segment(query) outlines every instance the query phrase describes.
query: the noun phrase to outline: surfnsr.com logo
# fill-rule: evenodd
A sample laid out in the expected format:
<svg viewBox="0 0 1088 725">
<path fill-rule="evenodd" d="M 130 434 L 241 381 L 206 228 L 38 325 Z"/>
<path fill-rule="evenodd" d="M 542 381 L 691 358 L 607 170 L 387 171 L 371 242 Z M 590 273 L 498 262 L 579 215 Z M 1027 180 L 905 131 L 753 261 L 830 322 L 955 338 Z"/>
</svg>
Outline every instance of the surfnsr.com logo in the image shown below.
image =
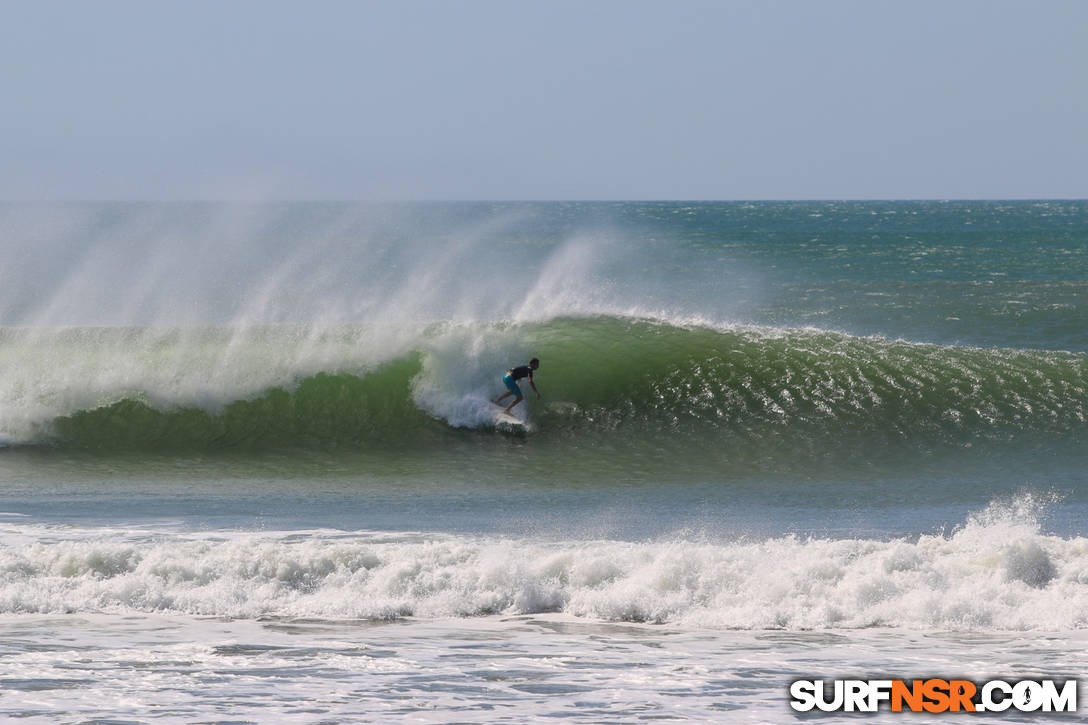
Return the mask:
<svg viewBox="0 0 1088 725">
<path fill-rule="evenodd" d="M 877 680 L 845 679 L 826 682 L 822 680 L 796 680 L 789 687 L 791 709 L 801 712 L 818 711 L 875 712 L 885 706 L 894 712 L 1003 712 L 1009 710 L 1024 712 L 1075 712 L 1077 708 L 1077 680 L 1026 680 L 1011 682 L 992 680 L 979 684 L 968 680 L 931 678 L 923 680 Z"/>
</svg>

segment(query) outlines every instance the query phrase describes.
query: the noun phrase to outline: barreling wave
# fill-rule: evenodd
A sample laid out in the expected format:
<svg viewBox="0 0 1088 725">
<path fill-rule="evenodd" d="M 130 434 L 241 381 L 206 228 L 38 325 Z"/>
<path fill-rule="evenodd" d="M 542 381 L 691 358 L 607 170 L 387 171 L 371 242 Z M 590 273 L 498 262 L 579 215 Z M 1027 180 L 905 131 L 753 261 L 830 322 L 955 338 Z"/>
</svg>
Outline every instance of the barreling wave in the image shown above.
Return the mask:
<svg viewBox="0 0 1088 725">
<path fill-rule="evenodd" d="M 527 407 L 539 445 L 572 443 L 614 449 L 651 447 L 670 453 L 744 447 L 758 456 L 799 449 L 816 451 L 842 444 L 952 446 L 1033 436 L 1074 443 L 1083 439 L 1088 418 L 1088 356 L 1065 352 L 938 346 L 810 329 L 717 327 L 611 316 L 526 323 L 431 324 L 377 355 L 363 331 L 337 331 L 335 349 L 313 345 L 314 335 L 280 330 L 234 337 L 221 332 L 158 341 L 152 360 L 102 353 L 102 334 L 76 348 L 101 356 L 94 365 L 116 371 L 106 381 L 65 373 L 36 397 L 26 390 L 6 395 L 42 416 L 24 442 L 107 449 L 203 449 L 340 446 L 368 449 L 433 446 L 495 438 L 488 398 L 499 394 L 502 369 L 534 354 L 543 360 L 537 379 L 543 399 L 530 395 Z M 42 364 L 59 364 L 54 354 Z"/>
<path fill-rule="evenodd" d="M 212 412 L 195 406 L 172 406 L 161 410 L 142 400 L 127 398 L 106 406 L 59 417 L 51 422 L 51 432 L 57 442 L 85 447 L 106 448 L 202 449 L 324 446 L 345 443 L 363 445 L 393 445 L 407 437 L 442 437 L 445 428 L 414 405 L 409 384 L 420 368 L 416 358 L 395 361 L 366 376 L 320 373 L 302 380 L 290 390 L 279 386 L 249 399 L 236 400 Z"/>
<path fill-rule="evenodd" d="M 895 628 L 998 630 L 1063 630 L 1088 628 L 1088 540 L 1041 534 L 1033 516 L 1038 503 L 1030 498 L 994 503 L 948 535 L 923 535 L 915 539 L 807 539 L 791 536 L 749 541 L 705 541 L 681 539 L 629 542 L 604 540 L 556 542 L 464 536 L 329 531 L 224 533 L 215 537 L 137 530 L 40 529 L 33 525 L 6 524 L 0 527 L 0 613 L 161 612 L 248 618 L 278 617 L 335 619 L 472 616 L 495 614 L 556 612 L 602 620 L 665 623 L 736 629 Z"/>
</svg>

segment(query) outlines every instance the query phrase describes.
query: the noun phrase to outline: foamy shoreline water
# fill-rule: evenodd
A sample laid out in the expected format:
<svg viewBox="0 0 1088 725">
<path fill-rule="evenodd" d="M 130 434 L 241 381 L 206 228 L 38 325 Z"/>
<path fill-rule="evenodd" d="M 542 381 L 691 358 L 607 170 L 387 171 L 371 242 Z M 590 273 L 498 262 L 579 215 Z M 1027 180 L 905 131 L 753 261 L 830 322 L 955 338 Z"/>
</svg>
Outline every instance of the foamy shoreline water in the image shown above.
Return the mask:
<svg viewBox="0 0 1088 725">
<path fill-rule="evenodd" d="M 556 614 L 400 621 L 387 623 L 283 618 L 239 620 L 168 615 L 0 615 L 0 628 L 5 673 L 0 691 L 0 715 L 32 723 L 102 719 L 179 723 L 214 720 L 297 723 L 402 721 L 407 722 L 628 722 L 650 717 L 704 722 L 777 723 L 794 716 L 788 705 L 788 683 L 796 679 L 844 677 L 920 677 L 951 673 L 970 679 L 1076 678 L 1088 670 L 1086 632 L 989 633 L 871 629 L 832 632 L 730 631 L 681 628 L 665 625 L 612 624 Z M 904 714 L 884 711 L 865 720 L 882 723 L 902 722 Z M 930 721 L 951 721 L 963 715 L 930 716 Z M 1030 721 L 1048 719 L 1037 712 Z"/>
</svg>

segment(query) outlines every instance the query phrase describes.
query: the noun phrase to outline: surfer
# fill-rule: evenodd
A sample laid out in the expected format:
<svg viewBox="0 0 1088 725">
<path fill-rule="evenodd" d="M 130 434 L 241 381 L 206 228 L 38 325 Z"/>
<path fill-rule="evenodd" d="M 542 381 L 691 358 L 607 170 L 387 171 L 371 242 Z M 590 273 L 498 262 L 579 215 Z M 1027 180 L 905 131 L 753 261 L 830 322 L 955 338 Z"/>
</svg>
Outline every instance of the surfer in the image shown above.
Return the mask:
<svg viewBox="0 0 1088 725">
<path fill-rule="evenodd" d="M 528 365 L 517 366 L 507 371 L 503 377 L 503 381 L 508 391 L 493 401 L 498 405 L 506 398 L 512 395 L 516 396 L 514 401 L 505 408 L 504 413 L 509 414 L 511 409 L 523 400 L 523 394 L 517 382 L 523 378 L 528 378 L 529 383 L 539 399 L 540 395 L 533 381 L 533 372 L 539 368 L 539 360 L 535 357 L 530 360 Z"/>
</svg>

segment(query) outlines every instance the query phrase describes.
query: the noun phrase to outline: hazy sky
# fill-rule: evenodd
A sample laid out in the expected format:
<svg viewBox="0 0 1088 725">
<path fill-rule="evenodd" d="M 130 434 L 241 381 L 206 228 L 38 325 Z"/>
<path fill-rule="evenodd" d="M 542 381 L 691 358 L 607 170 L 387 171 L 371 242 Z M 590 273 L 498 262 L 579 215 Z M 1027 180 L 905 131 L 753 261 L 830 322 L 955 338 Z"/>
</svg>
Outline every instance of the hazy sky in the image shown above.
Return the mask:
<svg viewBox="0 0 1088 725">
<path fill-rule="evenodd" d="M 679 199 L 1088 197 L 1088 3 L 1083 0 L 895 0 L 760 2 L 630 1 L 356 2 L 30 0 L 0 2 L 0 199 Z"/>
</svg>

